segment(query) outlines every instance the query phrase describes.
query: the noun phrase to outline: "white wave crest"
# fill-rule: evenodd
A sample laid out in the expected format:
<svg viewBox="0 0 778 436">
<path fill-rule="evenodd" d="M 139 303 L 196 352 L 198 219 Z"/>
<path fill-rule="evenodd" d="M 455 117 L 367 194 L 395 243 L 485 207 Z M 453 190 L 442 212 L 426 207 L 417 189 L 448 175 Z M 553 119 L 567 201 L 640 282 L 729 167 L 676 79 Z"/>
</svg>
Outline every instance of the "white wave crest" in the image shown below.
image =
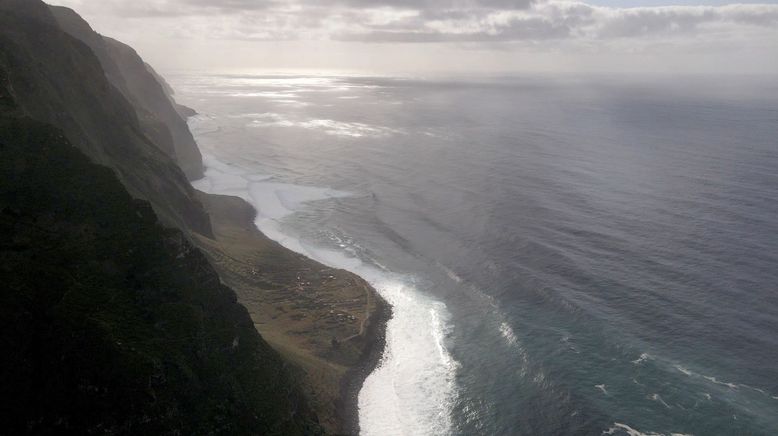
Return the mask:
<svg viewBox="0 0 778 436">
<path fill-rule="evenodd" d="M 692 374 L 693 373 L 689 370 L 679 365 L 676 365 L 675 368 L 679 371 L 688 376 L 691 376 Z"/>
<path fill-rule="evenodd" d="M 502 322 L 499 328 L 502 335 L 505 339 L 509 345 L 517 345 L 517 339 L 513 330 L 506 322 Z"/>
<path fill-rule="evenodd" d="M 389 281 L 384 283 L 378 283 L 377 287 L 394 308 L 394 317 L 388 322 L 385 355 L 379 367 L 367 378 L 359 395 L 360 423 L 362 435 L 389 435 L 400 434 L 429 435 L 448 434 L 451 429 L 451 409 L 456 398 L 455 378 L 458 364 L 451 356 L 445 346 L 445 337 L 448 333 L 448 313 L 442 303 L 432 301 L 424 297 L 411 287 L 400 282 Z"/>
<path fill-rule="evenodd" d="M 299 239 L 283 232 L 281 225 L 284 218 L 304 207 L 306 203 L 349 196 L 348 192 L 274 182 L 270 176 L 260 175 L 241 167 L 224 163 L 212 156 L 204 153 L 205 177 L 193 183 L 195 188 L 208 193 L 238 196 L 251 203 L 258 212 L 254 223 L 265 235 L 286 247 L 332 267 L 346 269 L 359 275 L 368 281 L 393 308 L 393 316 L 387 324 L 385 353 L 377 369 L 366 380 L 358 397 L 361 434 L 370 435 L 405 434 L 434 435 L 451 433 L 451 412 L 457 393 L 455 380 L 458 364 L 446 348 L 446 339 L 451 330 L 450 317 L 445 304 L 424 295 L 415 288 L 412 280 L 366 264 L 343 247 L 337 251 L 310 246 Z M 341 240 L 339 245 L 344 245 L 348 241 Z"/>
<path fill-rule="evenodd" d="M 625 424 L 616 422 L 613 426 L 606 430 L 602 432 L 603 435 L 626 434 L 629 436 L 668 436 L 668 435 L 663 433 L 649 432 L 642 432 L 631 427 Z M 694 436 L 691 434 L 673 432 L 670 432 L 669 436 Z"/>
<path fill-rule="evenodd" d="M 639 357 L 639 358 L 630 362 L 636 365 L 638 365 L 648 360 L 651 356 L 647 353 L 642 353 Z"/>
<path fill-rule="evenodd" d="M 668 409 L 671 409 L 671 406 L 666 403 L 659 394 L 655 393 L 648 397 L 653 401 L 655 401 L 661 404 Z"/>
</svg>

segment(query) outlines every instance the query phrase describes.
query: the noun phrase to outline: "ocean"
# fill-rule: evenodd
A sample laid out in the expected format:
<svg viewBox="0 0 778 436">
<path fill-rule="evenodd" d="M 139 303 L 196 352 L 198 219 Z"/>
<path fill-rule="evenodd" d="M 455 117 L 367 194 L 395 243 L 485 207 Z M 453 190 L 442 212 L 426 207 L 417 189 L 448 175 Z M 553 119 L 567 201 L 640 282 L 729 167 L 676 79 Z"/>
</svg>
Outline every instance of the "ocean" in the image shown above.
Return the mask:
<svg viewBox="0 0 778 436">
<path fill-rule="evenodd" d="M 384 357 L 359 394 L 360 427 L 363 435 L 778 435 L 778 83 L 759 77 L 687 77 L 535 76 L 460 78 L 388 78 L 359 76 L 185 73 L 171 76 L 178 100 L 201 113 L 189 121 L 205 158 L 207 177 L 193 184 L 202 191 L 243 196 L 258 209 L 257 227 L 283 245 L 332 266 L 348 269 L 367 279 L 393 307 Z"/>
</svg>

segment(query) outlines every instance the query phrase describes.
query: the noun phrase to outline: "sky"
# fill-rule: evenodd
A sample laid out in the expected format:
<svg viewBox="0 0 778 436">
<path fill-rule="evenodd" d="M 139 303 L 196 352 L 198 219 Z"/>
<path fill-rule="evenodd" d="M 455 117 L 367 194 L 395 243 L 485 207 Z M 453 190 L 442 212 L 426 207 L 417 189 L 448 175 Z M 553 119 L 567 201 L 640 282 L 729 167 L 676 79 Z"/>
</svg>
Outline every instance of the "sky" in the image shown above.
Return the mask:
<svg viewBox="0 0 778 436">
<path fill-rule="evenodd" d="M 185 70 L 236 71 L 289 71 L 350 72 L 370 74 L 491 74 L 548 72 L 575 73 L 609 73 L 778 74 L 778 0 L 755 3 L 735 3 L 719 0 L 589 0 L 585 2 L 564 0 L 53 0 L 49 3 L 71 7 L 87 19 L 97 31 L 132 45 L 147 61 L 164 72 Z"/>
</svg>

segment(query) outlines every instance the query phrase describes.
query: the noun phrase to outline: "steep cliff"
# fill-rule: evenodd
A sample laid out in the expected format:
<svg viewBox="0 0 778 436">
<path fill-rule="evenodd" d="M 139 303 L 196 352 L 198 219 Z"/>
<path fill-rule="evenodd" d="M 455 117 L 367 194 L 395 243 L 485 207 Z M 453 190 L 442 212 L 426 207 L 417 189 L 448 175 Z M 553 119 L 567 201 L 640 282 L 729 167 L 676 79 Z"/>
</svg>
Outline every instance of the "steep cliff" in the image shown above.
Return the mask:
<svg viewBox="0 0 778 436">
<path fill-rule="evenodd" d="M 184 120 L 193 110 L 175 104 L 172 88 L 128 46 L 97 34 L 72 10 L 44 5 L 40 0 L 0 0 L 0 191 L 0 282 L 5 285 L 0 296 L 0 342 L 7 351 L 0 359 L 0 434 L 282 434 L 357 433 L 356 393 L 383 350 L 383 327 L 390 314 L 387 306 L 367 283 L 346 271 L 333 270 L 288 250 L 269 240 L 254 227 L 252 207 L 237 198 L 211 196 L 194 191 L 186 179 L 202 174 L 200 155 Z"/>
<path fill-rule="evenodd" d="M 132 48 L 116 40 L 99 35 L 90 27 L 88 23 L 72 10 L 64 7 L 51 6 L 52 13 L 63 30 L 86 44 L 94 52 L 101 64 L 109 81 L 117 88 L 134 107 L 145 133 L 159 144 L 163 145 L 166 152 L 176 159 L 179 166 L 189 178 L 193 180 L 202 177 L 203 171 L 202 157 L 185 121 L 178 113 L 174 103 L 169 97 L 171 89 L 140 57 Z"/>
<path fill-rule="evenodd" d="M 106 73 L 97 57 L 87 45 L 62 30 L 46 5 L 38 0 L 0 0 L 0 69 L 4 70 L 10 87 L 14 90 L 19 108 L 26 116 L 60 128 L 72 144 L 95 162 L 113 168 L 122 183 L 132 195 L 149 201 L 162 220 L 168 225 L 207 235 L 211 234 L 209 219 L 187 179 L 166 147 L 155 143 L 138 118 L 138 112 L 117 87 L 109 81 L 108 76 L 122 73 Z M 166 126 L 158 120 L 162 129 Z"/>
<path fill-rule="evenodd" d="M 107 76 L 125 73 L 116 68 L 110 74 L 87 45 L 62 30 L 46 5 L 36 0 L 0 0 L 0 235 L 0 370 L 0 434 L 320 434 L 321 428 L 299 389 L 299 375 L 261 338 L 245 308 L 237 302 L 236 294 L 223 284 L 205 256 L 189 242 L 194 234 L 204 238 L 211 234 L 210 220 L 175 160 L 151 138 L 137 117 L 141 111 L 122 94 L 134 88 L 126 84 L 123 92 Z"/>
<path fill-rule="evenodd" d="M 161 227 L 147 202 L 131 199 L 110 169 L 92 163 L 69 143 L 61 131 L 30 119 L 11 116 L 12 109 L 0 112 L 0 234 L 5 235 L 0 241 L 0 344 L 4 345 L 0 365 L 0 434 L 316 434 L 320 430 L 281 358 L 258 334 L 245 308 L 237 303 L 235 294 L 222 284 L 204 256 L 178 231 Z M 0 101 L 8 101 L 5 89 Z"/>
<path fill-rule="evenodd" d="M 182 119 L 186 120 L 190 117 L 197 115 L 197 112 L 193 109 L 176 102 L 175 97 L 175 91 L 165 78 L 158 73 L 156 71 L 152 66 L 146 63 L 146 67 L 149 72 L 161 86 L 171 103 Z"/>
</svg>

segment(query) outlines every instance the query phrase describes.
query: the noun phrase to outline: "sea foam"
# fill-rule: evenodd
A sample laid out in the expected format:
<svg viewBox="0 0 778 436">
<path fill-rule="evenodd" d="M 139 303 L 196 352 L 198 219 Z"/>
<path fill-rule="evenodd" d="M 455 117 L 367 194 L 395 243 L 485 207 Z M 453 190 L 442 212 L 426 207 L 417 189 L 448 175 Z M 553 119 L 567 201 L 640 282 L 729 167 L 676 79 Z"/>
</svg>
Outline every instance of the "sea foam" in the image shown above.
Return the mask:
<svg viewBox="0 0 778 436">
<path fill-rule="evenodd" d="M 369 282 L 393 308 L 393 316 L 387 323 L 385 352 L 378 367 L 365 381 L 358 398 L 361 433 L 365 435 L 408 434 L 448 434 L 451 430 L 450 412 L 456 399 L 455 375 L 459 366 L 446 347 L 446 338 L 450 332 L 449 313 L 445 304 L 423 294 L 414 286 L 413 279 L 364 262 L 353 254 L 342 240 L 334 241 L 338 250 L 313 246 L 285 232 L 282 227 L 282 220 L 313 202 L 350 196 L 348 192 L 276 182 L 273 178 L 236 165 L 228 164 L 204 152 L 205 177 L 192 183 L 195 188 L 208 193 L 237 196 L 249 202 L 257 211 L 255 225 L 267 236 L 289 249 L 307 256 L 332 267 L 345 269 L 359 275 Z"/>
<path fill-rule="evenodd" d="M 650 432 L 643 432 L 635 429 L 625 424 L 616 422 L 613 426 L 606 430 L 601 433 L 604 435 L 612 435 L 625 434 L 629 436 L 694 436 L 690 434 L 673 432 L 668 435 L 664 433 Z"/>
</svg>

